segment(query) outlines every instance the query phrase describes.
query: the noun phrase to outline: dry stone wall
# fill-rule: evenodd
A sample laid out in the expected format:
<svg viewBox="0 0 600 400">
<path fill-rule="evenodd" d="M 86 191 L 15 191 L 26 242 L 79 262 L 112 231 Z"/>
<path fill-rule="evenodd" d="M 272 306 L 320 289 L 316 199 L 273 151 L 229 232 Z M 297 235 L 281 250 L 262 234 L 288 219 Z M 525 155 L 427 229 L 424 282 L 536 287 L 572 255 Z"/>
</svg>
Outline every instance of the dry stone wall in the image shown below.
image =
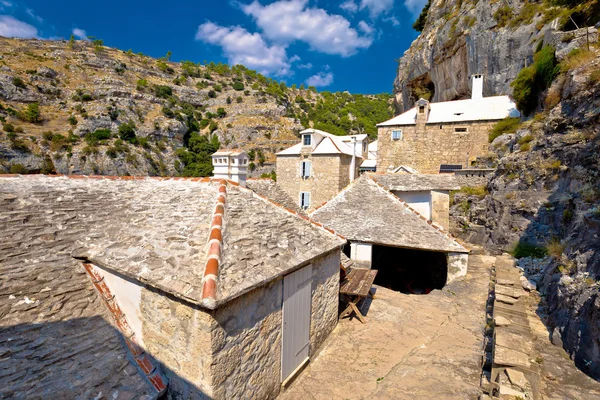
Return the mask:
<svg viewBox="0 0 600 400">
<path fill-rule="evenodd" d="M 214 320 L 211 315 L 188 304 L 171 298 L 164 294 L 146 288 L 142 290 L 142 298 L 140 306 L 140 316 L 142 320 L 142 335 L 146 350 L 166 367 L 162 369 L 169 379 L 169 395 L 175 398 L 196 399 L 206 399 L 211 398 L 212 379 L 211 374 L 211 333 L 215 325 Z"/>
<path fill-rule="evenodd" d="M 488 133 L 497 121 L 477 121 L 477 122 L 430 124 L 423 126 L 380 127 L 378 131 L 378 170 L 384 172 L 389 168 L 404 165 L 417 169 L 421 173 L 437 173 L 441 164 L 458 164 L 466 168 L 478 157 L 486 155 L 488 151 Z M 403 129 L 403 140 L 391 140 L 392 130 Z M 468 132 L 455 132 L 455 128 L 466 128 Z"/>
<path fill-rule="evenodd" d="M 431 221 L 435 224 L 441 227 L 448 232 L 449 229 L 449 192 L 445 191 L 437 191 L 433 190 L 431 193 Z"/>
<path fill-rule="evenodd" d="M 340 258 L 340 252 L 336 251 L 313 263 L 312 300 L 311 315 L 310 344 L 310 356 L 314 355 L 324 341 L 335 327 L 337 323 L 338 309 Z"/>
<path fill-rule="evenodd" d="M 218 324 L 213 334 L 212 354 L 213 394 L 214 399 L 236 399 L 251 398 L 270 399 L 275 397 L 279 392 L 281 379 L 280 375 L 281 367 L 282 293 L 283 287 L 281 278 L 232 301 L 216 311 L 215 318 Z"/>
</svg>

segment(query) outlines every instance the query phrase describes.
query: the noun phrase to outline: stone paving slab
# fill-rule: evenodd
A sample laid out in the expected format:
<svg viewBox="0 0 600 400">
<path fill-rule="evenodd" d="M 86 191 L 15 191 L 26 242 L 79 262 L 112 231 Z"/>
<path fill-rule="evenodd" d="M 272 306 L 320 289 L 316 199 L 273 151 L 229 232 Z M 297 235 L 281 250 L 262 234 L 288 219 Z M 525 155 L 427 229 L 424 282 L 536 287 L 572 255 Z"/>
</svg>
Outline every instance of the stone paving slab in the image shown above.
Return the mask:
<svg viewBox="0 0 600 400">
<path fill-rule="evenodd" d="M 356 320 L 342 320 L 327 340 L 323 348 L 296 380 L 279 398 L 283 400 L 334 399 L 477 399 L 481 391 L 479 385 L 480 378 L 485 308 L 488 292 L 491 257 L 470 256 L 470 262 L 486 266 L 470 269 L 467 276 L 438 291 L 425 295 L 406 295 L 377 287 L 376 299 L 369 302 L 367 315 L 369 322 L 362 324 Z"/>
</svg>

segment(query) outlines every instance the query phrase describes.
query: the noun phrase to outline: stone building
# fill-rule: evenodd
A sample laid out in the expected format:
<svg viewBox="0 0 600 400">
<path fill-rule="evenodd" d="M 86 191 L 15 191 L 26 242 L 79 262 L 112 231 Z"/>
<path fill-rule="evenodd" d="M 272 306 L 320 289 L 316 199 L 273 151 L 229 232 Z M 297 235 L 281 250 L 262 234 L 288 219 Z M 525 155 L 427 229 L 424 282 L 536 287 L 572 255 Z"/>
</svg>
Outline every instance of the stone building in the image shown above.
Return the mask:
<svg viewBox="0 0 600 400">
<path fill-rule="evenodd" d="M 422 173 L 439 173 L 442 166 L 447 165 L 454 169 L 467 168 L 476 158 L 487 154 L 489 145 L 488 136 L 491 129 L 498 121 L 507 117 L 520 117 L 515 103 L 507 96 L 482 97 L 482 75 L 473 75 L 472 99 L 433 103 L 421 98 L 413 108 L 387 121 L 378 124 L 378 139 L 377 170 L 383 173 L 403 165 L 414 168 Z"/>
<path fill-rule="evenodd" d="M 301 142 L 276 154 L 277 158 L 277 171 L 278 183 L 285 192 L 299 203 L 300 208 L 309 210 L 333 197 L 358 176 L 360 166 L 363 160 L 368 158 L 368 139 L 367 135 L 336 136 L 316 129 L 307 129 L 301 132 Z"/>
<path fill-rule="evenodd" d="M 447 231 L 449 230 L 449 223 L 450 191 L 455 190 L 459 190 L 461 187 L 456 176 L 452 174 L 419 174 L 396 173 L 392 174 L 374 174 L 368 175 L 385 189 L 392 193 L 414 210 L 434 224 Z"/>
<path fill-rule="evenodd" d="M 349 242 L 344 249 L 346 256 L 363 267 L 377 269 L 378 273 L 375 283 L 385 287 L 409 293 L 427 293 L 434 289 L 440 289 L 447 283 L 467 273 L 468 251 L 458 243 L 445 231 L 421 215 L 381 185 L 370 175 L 363 175 L 351 184 L 330 201 L 315 209 L 309 216 L 313 219 L 346 238 Z"/>
<path fill-rule="evenodd" d="M 340 251 L 345 241 L 315 223 L 251 191 L 225 180 L 171 178 L 0 176 L 0 219 L 3 228 L 0 237 L 0 398 L 69 398 L 156 399 L 167 391 L 170 398 L 200 399 L 275 398 L 286 381 L 312 356 L 337 323 Z"/>
</svg>

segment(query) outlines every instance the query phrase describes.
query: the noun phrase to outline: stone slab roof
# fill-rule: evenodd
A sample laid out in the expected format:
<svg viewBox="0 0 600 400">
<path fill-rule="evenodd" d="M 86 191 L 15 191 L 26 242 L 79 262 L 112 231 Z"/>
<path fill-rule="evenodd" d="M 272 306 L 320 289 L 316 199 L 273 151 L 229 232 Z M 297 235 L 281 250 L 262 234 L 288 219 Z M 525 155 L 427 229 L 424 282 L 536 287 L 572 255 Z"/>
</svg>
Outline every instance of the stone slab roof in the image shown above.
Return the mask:
<svg viewBox="0 0 600 400">
<path fill-rule="evenodd" d="M 268 178 L 261 178 L 259 179 L 248 179 L 246 182 L 246 187 L 252 190 L 256 193 L 262 196 L 272 200 L 277 203 L 282 205 L 287 208 L 292 210 L 299 214 L 304 215 L 305 213 L 298 205 L 278 184 L 278 183 Z"/>
<path fill-rule="evenodd" d="M 100 297 L 95 290 L 81 263 L 70 256 L 73 246 L 77 240 L 90 234 L 85 221 L 93 218 L 91 210 L 106 214 L 105 204 L 84 186 L 78 185 L 74 187 L 65 184 L 66 179 L 50 178 L 0 178 L 0 304 L 0 398 L 30 399 L 107 398 L 130 399 L 149 399 L 158 397 L 156 391 L 133 362 Z"/>
<path fill-rule="evenodd" d="M 433 225 L 402 201 L 379 185 L 370 176 L 362 176 L 328 202 L 313 211 L 309 216 L 349 240 L 357 241 L 390 246 L 444 252 L 469 252 L 449 235 Z"/>
<path fill-rule="evenodd" d="M 154 178 L 126 179 L 103 179 L 32 176 L 0 178 L 2 190 L 19 199 L 27 199 L 33 193 L 45 200 L 31 207 L 41 207 L 51 213 L 60 210 L 70 215 L 82 232 L 73 245 L 72 255 L 129 277 L 195 304 L 212 309 L 223 303 L 294 269 L 316 257 L 343 245 L 343 240 L 307 219 L 233 183 L 204 179 L 158 179 Z"/>
<path fill-rule="evenodd" d="M 469 99 L 443 102 L 433 103 L 429 103 L 430 110 L 427 123 L 442 123 L 474 121 L 497 120 L 503 119 L 507 117 L 520 117 L 520 113 L 517 109 L 515 102 L 508 96 L 493 96 L 476 99 Z M 415 125 L 417 112 L 415 106 L 409 110 L 387 121 L 377 124 L 378 127 L 392 126 Z"/>
<path fill-rule="evenodd" d="M 453 174 L 402 174 L 370 174 L 369 176 L 387 190 L 392 191 L 423 191 L 438 190 L 442 191 L 457 190 L 461 188 L 456 178 Z"/>
</svg>

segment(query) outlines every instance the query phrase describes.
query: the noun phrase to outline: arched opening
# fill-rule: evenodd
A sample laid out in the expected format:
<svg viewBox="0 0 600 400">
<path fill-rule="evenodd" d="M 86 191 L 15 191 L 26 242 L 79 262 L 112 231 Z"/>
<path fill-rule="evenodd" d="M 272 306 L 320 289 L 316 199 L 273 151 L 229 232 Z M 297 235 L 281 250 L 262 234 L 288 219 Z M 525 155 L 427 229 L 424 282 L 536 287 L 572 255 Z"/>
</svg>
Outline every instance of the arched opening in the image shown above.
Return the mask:
<svg viewBox="0 0 600 400">
<path fill-rule="evenodd" d="M 374 245 L 372 256 L 372 268 L 379 271 L 374 283 L 386 288 L 408 294 L 427 294 L 433 290 L 444 288 L 447 278 L 447 259 L 445 253 L 411 249 L 407 249 L 384 246 Z"/>
</svg>

